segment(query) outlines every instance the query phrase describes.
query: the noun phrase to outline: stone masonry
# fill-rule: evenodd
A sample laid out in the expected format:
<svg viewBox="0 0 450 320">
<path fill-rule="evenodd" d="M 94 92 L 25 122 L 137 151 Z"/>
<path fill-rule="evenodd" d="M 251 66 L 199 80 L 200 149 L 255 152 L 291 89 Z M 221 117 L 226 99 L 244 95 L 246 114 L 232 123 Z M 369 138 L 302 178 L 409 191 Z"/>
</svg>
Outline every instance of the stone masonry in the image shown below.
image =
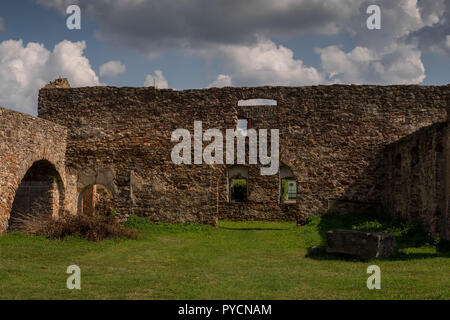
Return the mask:
<svg viewBox="0 0 450 320">
<path fill-rule="evenodd" d="M 0 213 L 0 233 L 4 232 L 7 228 L 14 200 L 21 181 L 25 176 L 28 170 L 36 163 L 43 163 L 42 168 L 46 168 L 49 163 L 58 174 L 59 191 L 57 204 L 62 208 L 65 206 L 64 191 L 66 183 L 65 166 L 66 143 L 67 129 L 49 121 L 6 109 L 0 108 Z M 38 183 L 41 181 L 34 181 Z"/>
<path fill-rule="evenodd" d="M 384 204 L 387 211 L 393 215 L 411 221 L 421 222 L 426 229 L 433 234 L 438 234 L 445 239 L 450 239 L 449 200 L 450 192 L 448 183 L 450 176 L 448 158 L 448 152 L 449 148 L 448 123 L 438 123 L 419 130 L 388 146 L 385 151 L 385 160 L 387 164 L 385 183 Z"/>
<path fill-rule="evenodd" d="M 450 86 L 369 86 L 343 85 L 300 87 L 215 88 L 177 91 L 169 89 L 117 87 L 98 87 L 72 88 L 63 80 L 40 90 L 38 115 L 42 118 L 67 129 L 67 148 L 65 152 L 65 204 L 67 211 L 80 212 L 81 200 L 86 188 L 99 183 L 112 195 L 115 211 L 125 219 L 130 213 L 146 216 L 155 221 L 183 222 L 192 221 L 215 224 L 218 219 L 249 220 L 295 220 L 301 225 L 307 216 L 332 211 L 350 211 L 384 210 L 406 217 L 410 209 L 405 206 L 400 210 L 389 210 L 408 200 L 408 192 L 401 192 L 394 198 L 385 195 L 390 192 L 392 163 L 387 150 L 411 135 L 421 135 L 422 129 L 432 126 L 446 126 Z M 194 133 L 194 121 L 203 121 L 203 131 L 215 127 L 225 133 L 225 129 L 235 129 L 239 118 L 247 120 L 249 129 L 280 129 L 280 165 L 289 168 L 296 182 L 297 194 L 295 202 L 284 203 L 280 202 L 280 175 L 261 176 L 258 165 L 246 165 L 238 170 L 247 172 L 247 202 L 230 202 L 230 165 L 175 165 L 170 158 L 171 151 L 176 142 L 171 142 L 171 133 L 180 127 Z M 238 106 L 238 101 L 248 99 L 275 99 L 278 105 Z M 444 202 L 444 194 L 449 195 L 446 182 L 434 185 L 443 209 L 448 207 Z M 430 232 L 439 233 L 442 227 L 438 224 L 445 220 L 435 218 L 424 224 Z M 426 221 L 431 213 L 442 216 L 444 211 L 423 209 L 421 221 Z M 442 143 L 442 156 L 446 157 L 447 143 Z M 425 174 L 419 181 L 425 185 L 430 182 Z M 441 164 L 431 159 L 426 164 L 433 167 Z M 404 171 L 405 176 L 398 177 L 405 183 L 410 171 Z M 423 202 L 423 207 L 432 206 L 431 202 Z M 423 197 L 432 197 L 431 192 Z"/>
</svg>

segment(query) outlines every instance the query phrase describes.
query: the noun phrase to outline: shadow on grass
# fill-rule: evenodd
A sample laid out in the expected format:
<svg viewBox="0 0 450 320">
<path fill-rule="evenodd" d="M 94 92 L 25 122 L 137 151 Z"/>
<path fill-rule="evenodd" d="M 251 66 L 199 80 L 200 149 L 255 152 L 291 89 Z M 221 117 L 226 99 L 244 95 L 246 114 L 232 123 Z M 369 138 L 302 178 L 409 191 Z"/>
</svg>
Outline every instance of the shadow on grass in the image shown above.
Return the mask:
<svg viewBox="0 0 450 320">
<path fill-rule="evenodd" d="M 338 259 L 347 260 L 365 261 L 354 257 L 342 254 L 331 254 L 325 252 L 327 237 L 327 231 L 335 229 L 341 229 L 371 232 L 388 233 L 393 234 L 396 238 L 397 244 L 399 251 L 397 256 L 389 259 L 393 261 L 398 260 L 406 260 L 421 259 L 441 257 L 450 257 L 450 242 L 437 239 L 435 239 L 424 231 L 419 223 L 414 223 L 391 217 L 385 214 L 343 214 L 330 213 L 321 217 L 317 226 L 321 239 L 322 250 L 313 254 L 309 248 L 307 255 L 308 257 L 320 260 L 334 260 Z M 413 252 L 423 247 L 427 247 L 431 249 L 435 249 L 435 253 L 421 252 Z M 408 250 L 415 248 L 416 250 Z"/>
<path fill-rule="evenodd" d="M 219 226 L 218 229 L 230 230 L 243 231 L 269 231 L 267 230 L 274 231 L 284 231 L 289 230 L 285 228 L 281 228 L 263 227 L 258 228 L 254 227 L 250 227 L 246 228 L 247 227 L 229 227 Z"/>
</svg>

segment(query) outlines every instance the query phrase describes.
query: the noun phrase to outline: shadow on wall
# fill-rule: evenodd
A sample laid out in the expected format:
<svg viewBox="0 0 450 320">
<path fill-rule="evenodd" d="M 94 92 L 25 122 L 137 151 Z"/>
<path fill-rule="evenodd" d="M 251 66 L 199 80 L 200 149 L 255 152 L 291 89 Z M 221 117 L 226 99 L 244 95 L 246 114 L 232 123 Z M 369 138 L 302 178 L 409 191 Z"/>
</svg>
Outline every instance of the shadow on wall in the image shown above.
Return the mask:
<svg viewBox="0 0 450 320">
<path fill-rule="evenodd" d="M 64 207 L 64 187 L 60 176 L 54 165 L 46 160 L 42 160 L 36 162 L 29 168 L 16 191 L 8 225 L 8 231 L 12 231 L 16 229 L 20 223 L 20 218 L 24 216 L 37 215 L 44 215 L 42 214 L 57 216 Z"/>
<path fill-rule="evenodd" d="M 447 153 L 445 146 L 447 142 L 447 123 L 438 123 L 424 128 L 388 146 L 385 151 L 386 169 L 384 200 L 386 212 L 396 217 L 400 217 L 406 220 L 420 222 L 426 231 L 445 239 L 450 240 L 446 231 L 450 222 L 447 217 L 446 188 L 446 161 Z"/>
<path fill-rule="evenodd" d="M 419 223 L 415 222 L 408 222 L 399 218 L 393 218 L 386 214 L 373 213 L 371 214 L 366 213 L 362 214 L 358 213 L 348 214 L 329 213 L 321 217 L 320 221 L 317 226 L 318 231 L 321 237 L 322 246 L 326 247 L 327 235 L 328 231 L 334 229 L 341 229 L 371 232 L 389 233 L 395 235 L 399 251 L 397 256 L 390 260 L 406 260 L 441 257 L 450 257 L 450 242 L 440 240 L 440 241 L 433 239 L 431 235 L 425 232 Z M 344 255 L 324 253 L 320 255 L 308 255 L 312 258 L 322 260 L 332 260 L 337 258 L 350 259 L 355 259 Z M 422 247 L 420 246 L 436 246 L 437 253 L 427 253 L 409 252 L 405 249 Z"/>
<path fill-rule="evenodd" d="M 445 233 L 440 229 L 449 224 L 448 220 L 445 216 L 446 207 L 445 202 L 445 160 L 445 150 L 444 150 L 446 123 L 437 123 L 421 129 L 385 147 L 381 147 L 374 158 L 370 160 L 364 168 L 358 172 L 352 168 L 348 171 L 358 173 L 352 175 L 343 175 L 339 180 L 342 187 L 345 191 L 342 195 L 333 199 L 324 199 L 328 206 L 326 212 L 343 214 L 347 213 L 386 214 L 412 222 L 417 222 L 428 232 L 435 236 L 439 235 L 445 239 Z M 347 166 L 352 163 L 342 164 L 342 172 L 346 172 Z M 351 183 L 346 183 L 346 179 L 356 181 Z M 329 189 L 328 194 L 333 191 Z"/>
</svg>

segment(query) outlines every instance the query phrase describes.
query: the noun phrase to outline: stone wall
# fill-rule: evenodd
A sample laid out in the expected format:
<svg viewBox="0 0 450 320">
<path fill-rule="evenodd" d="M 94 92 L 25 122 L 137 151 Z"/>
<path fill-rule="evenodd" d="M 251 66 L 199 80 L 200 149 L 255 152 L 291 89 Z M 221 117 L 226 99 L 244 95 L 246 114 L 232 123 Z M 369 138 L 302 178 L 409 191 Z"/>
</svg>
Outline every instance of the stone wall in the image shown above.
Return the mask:
<svg viewBox="0 0 450 320">
<path fill-rule="evenodd" d="M 449 194 L 447 184 L 449 180 L 447 160 L 449 147 L 448 130 L 448 123 L 438 123 L 422 129 L 388 146 L 385 152 L 387 167 L 385 183 L 385 208 L 391 215 L 401 217 L 406 220 L 420 222 L 426 230 L 434 235 L 439 235 L 445 239 L 450 240 L 450 221 L 448 215 L 448 198 Z"/>
<path fill-rule="evenodd" d="M 8 222 L 16 193 L 22 180 L 29 169 L 36 163 L 41 160 L 46 163 L 50 163 L 58 172 L 62 189 L 61 200 L 64 207 L 64 190 L 66 175 L 65 176 L 66 129 L 58 125 L 45 120 L 6 109 L 0 108 L 0 193 L 0 233 L 4 233 L 8 226 Z M 33 182 L 39 184 L 39 180 Z M 24 183 L 24 188 L 28 187 Z"/>
<path fill-rule="evenodd" d="M 214 222 L 217 218 L 241 219 L 292 220 L 303 221 L 307 215 L 321 214 L 330 210 L 340 210 L 344 207 L 355 210 L 383 204 L 385 165 L 383 154 L 385 146 L 411 134 L 419 129 L 447 119 L 446 109 L 449 86 L 354 86 L 334 85 L 330 86 L 296 87 L 219 88 L 177 91 L 168 89 L 115 87 L 63 88 L 43 88 L 39 95 L 39 116 L 67 127 L 69 131 L 66 159 L 71 179 L 76 182 L 76 195 L 91 184 L 100 184 L 106 187 L 113 196 L 117 212 L 125 217 L 131 213 L 145 215 L 154 220 Z M 176 143 L 171 141 L 171 133 L 178 128 L 185 128 L 193 134 L 195 120 L 203 120 L 203 131 L 209 128 L 234 129 L 239 118 L 249 119 L 249 127 L 280 130 L 280 161 L 291 169 L 297 183 L 297 201 L 293 204 L 280 203 L 280 185 L 278 176 L 261 176 L 258 166 L 248 166 L 248 203 L 230 203 L 226 165 L 175 165 L 170 159 L 171 149 Z M 277 99 L 277 106 L 237 106 L 240 99 Z"/>
</svg>

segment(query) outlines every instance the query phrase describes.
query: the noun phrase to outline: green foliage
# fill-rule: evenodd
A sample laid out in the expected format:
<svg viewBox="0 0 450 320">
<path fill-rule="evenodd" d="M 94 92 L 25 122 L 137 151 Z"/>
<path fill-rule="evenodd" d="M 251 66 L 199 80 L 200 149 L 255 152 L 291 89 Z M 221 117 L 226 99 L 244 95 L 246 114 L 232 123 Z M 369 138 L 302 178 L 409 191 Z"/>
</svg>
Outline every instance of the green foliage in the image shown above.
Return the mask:
<svg viewBox="0 0 450 320">
<path fill-rule="evenodd" d="M 286 202 L 287 198 L 288 192 L 287 194 L 288 188 L 288 183 L 287 179 L 282 179 L 282 192 L 281 199 L 283 203 L 285 200 Z"/>
<path fill-rule="evenodd" d="M 233 201 L 240 202 L 245 202 L 247 199 L 247 180 L 245 179 L 234 179 L 232 180 L 231 193 L 231 197 Z"/>
<path fill-rule="evenodd" d="M 354 214 L 346 214 L 344 215 L 331 213 L 324 215 L 320 219 L 319 229 L 324 242 L 326 238 L 326 232 L 332 229 L 350 229 L 360 231 L 387 233 L 393 234 L 396 237 L 399 248 L 425 246 L 434 246 L 439 244 L 439 239 L 435 239 L 429 234 L 425 232 L 419 223 L 413 222 L 408 222 L 401 219 L 394 219 L 387 215 L 383 214 L 372 214 L 368 213 Z"/>
<path fill-rule="evenodd" d="M 238 187 L 242 188 L 246 188 L 247 186 L 247 180 L 245 179 L 233 179 L 232 183 L 232 187 L 234 188 Z"/>
</svg>

